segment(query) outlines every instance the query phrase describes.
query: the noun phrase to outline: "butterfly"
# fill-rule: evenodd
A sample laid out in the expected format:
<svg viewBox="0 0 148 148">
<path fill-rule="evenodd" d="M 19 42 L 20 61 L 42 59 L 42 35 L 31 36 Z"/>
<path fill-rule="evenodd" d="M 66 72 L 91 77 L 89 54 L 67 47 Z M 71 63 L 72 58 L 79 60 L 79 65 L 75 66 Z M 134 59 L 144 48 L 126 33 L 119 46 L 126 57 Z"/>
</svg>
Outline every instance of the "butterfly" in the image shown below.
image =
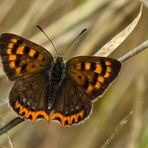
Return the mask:
<svg viewBox="0 0 148 148">
<path fill-rule="evenodd" d="M 44 48 L 28 40 L 16 35 L 9 33 L 5 33 L 0 35 L 0 57 L 1 55 L 4 70 L 9 80 L 14 81 L 14 84 L 9 94 L 9 101 L 11 106 L 16 113 L 22 117 L 26 119 L 30 119 L 34 123 L 37 119 L 42 118 L 46 120 L 50 120 L 59 121 L 62 126 L 68 126 L 79 123 L 84 120 L 88 118 L 91 112 L 94 100 L 101 96 L 117 76 L 121 68 L 121 64 L 118 60 L 111 58 L 106 57 L 88 56 L 82 56 L 74 57 L 65 62 L 64 58 L 62 57 L 53 58 L 51 54 Z"/>
</svg>

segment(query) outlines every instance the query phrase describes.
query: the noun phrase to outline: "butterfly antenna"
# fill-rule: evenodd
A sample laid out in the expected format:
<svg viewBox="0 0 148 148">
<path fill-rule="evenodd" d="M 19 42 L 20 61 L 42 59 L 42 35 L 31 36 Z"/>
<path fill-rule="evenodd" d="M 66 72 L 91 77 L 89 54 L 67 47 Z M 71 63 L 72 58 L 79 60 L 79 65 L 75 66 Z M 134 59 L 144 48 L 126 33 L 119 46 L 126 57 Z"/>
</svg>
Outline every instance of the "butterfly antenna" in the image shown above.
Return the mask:
<svg viewBox="0 0 148 148">
<path fill-rule="evenodd" d="M 68 48 L 70 48 L 71 45 L 84 33 L 87 29 L 88 28 L 84 28 L 76 37 L 76 39 L 75 37 L 67 47 L 65 50 L 66 52 Z M 66 53 L 67 52 L 63 53 L 66 54 Z"/>
<path fill-rule="evenodd" d="M 37 25 L 37 27 L 40 31 L 44 33 L 44 34 L 51 43 L 55 50 L 57 55 L 59 55 L 59 54 L 55 46 L 52 41 L 49 37 L 39 25 Z"/>
</svg>

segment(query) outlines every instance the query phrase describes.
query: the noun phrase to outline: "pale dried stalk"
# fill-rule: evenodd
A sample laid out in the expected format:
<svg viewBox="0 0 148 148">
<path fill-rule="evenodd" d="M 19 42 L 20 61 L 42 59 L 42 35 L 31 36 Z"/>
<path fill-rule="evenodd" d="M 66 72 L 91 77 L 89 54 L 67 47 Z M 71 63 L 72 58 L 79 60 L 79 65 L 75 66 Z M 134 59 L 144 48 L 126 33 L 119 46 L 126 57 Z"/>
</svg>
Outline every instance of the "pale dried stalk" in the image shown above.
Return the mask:
<svg viewBox="0 0 148 148">
<path fill-rule="evenodd" d="M 106 57 L 110 55 L 120 44 L 121 46 L 121 44 L 131 33 L 137 25 L 140 19 L 142 12 L 142 5 L 139 12 L 139 13 L 136 18 L 132 21 L 132 23 L 127 26 L 124 30 L 119 33 L 114 37 L 106 44 L 100 49 L 99 49 L 97 53 L 93 54 L 96 56 Z"/>
<path fill-rule="evenodd" d="M 138 6 L 134 3 L 131 5 L 129 0 L 120 1 L 116 0 L 112 2 L 110 6 L 109 4 L 103 11 L 99 13 L 97 19 L 94 23 L 94 24 L 89 27 L 90 28 L 88 32 L 88 34 L 76 50 L 73 50 L 72 55 L 72 56 L 83 55 L 89 55 L 93 53 L 94 53 L 92 49 L 94 49 L 91 47 L 94 47 L 99 44 L 97 43 L 104 38 L 105 38 L 110 34 L 112 33 L 112 30 L 114 30 L 118 28 L 119 26 L 124 20 L 127 16 L 128 14 L 132 13 L 135 8 Z M 122 11 L 125 13 L 116 13 L 122 8 L 124 9 Z M 93 19 L 92 21 L 91 19 L 91 25 L 92 23 Z M 95 54 L 97 55 L 95 56 L 101 56 L 99 55 Z M 95 50 L 94 48 L 95 52 L 98 52 Z M 97 49 L 100 50 L 100 48 Z M 113 19 L 114 21 L 111 20 Z M 124 7 L 125 6 L 127 7 Z M 112 25 L 109 25 L 110 24 Z"/>
</svg>

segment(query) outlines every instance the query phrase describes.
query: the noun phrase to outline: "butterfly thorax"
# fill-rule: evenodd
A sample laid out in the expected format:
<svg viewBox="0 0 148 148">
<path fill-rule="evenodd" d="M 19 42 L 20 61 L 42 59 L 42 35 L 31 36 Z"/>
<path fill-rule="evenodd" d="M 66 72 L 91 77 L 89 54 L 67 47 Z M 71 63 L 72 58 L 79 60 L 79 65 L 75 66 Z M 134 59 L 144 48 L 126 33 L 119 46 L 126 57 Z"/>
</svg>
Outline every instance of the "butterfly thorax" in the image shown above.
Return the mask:
<svg viewBox="0 0 148 148">
<path fill-rule="evenodd" d="M 51 72 L 51 80 L 54 84 L 54 81 L 56 83 L 60 83 L 63 79 L 65 72 L 65 66 L 64 59 L 61 57 L 57 57 L 52 64 L 50 74 Z"/>
</svg>

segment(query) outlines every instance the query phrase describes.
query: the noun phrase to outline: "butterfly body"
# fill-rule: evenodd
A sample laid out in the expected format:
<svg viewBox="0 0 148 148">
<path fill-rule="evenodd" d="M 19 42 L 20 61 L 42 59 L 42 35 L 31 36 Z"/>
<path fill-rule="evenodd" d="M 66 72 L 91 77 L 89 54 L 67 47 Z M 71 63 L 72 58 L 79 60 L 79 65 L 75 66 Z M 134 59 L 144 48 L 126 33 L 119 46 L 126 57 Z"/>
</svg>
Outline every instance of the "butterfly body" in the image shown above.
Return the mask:
<svg viewBox="0 0 148 148">
<path fill-rule="evenodd" d="M 10 92 L 9 97 L 10 104 L 13 109 L 22 117 L 27 119 L 31 119 L 33 123 L 39 118 L 43 118 L 46 120 L 56 120 L 60 122 L 62 126 L 76 124 L 84 120 L 90 115 L 92 107 L 92 101 L 95 100 L 104 93 L 104 92 L 112 82 L 117 76 L 119 72 L 121 67 L 121 63 L 115 59 L 104 57 L 82 56 L 76 57 L 69 59 L 66 63 L 63 57 L 58 57 L 54 59 L 48 51 L 42 47 L 28 40 L 16 35 L 8 33 L 5 33 L 0 36 L 0 53 L 4 69 L 7 75 L 10 80 L 15 82 Z"/>
<path fill-rule="evenodd" d="M 56 100 L 59 89 L 63 83 L 64 78 L 65 80 L 66 72 L 65 74 L 66 70 L 65 64 L 64 62 L 64 58 L 62 57 L 57 57 L 52 63 L 48 70 L 47 69 L 48 81 L 46 82 L 49 82 L 49 91 L 48 89 L 49 95 L 47 100 L 48 109 L 52 108 Z"/>
</svg>

